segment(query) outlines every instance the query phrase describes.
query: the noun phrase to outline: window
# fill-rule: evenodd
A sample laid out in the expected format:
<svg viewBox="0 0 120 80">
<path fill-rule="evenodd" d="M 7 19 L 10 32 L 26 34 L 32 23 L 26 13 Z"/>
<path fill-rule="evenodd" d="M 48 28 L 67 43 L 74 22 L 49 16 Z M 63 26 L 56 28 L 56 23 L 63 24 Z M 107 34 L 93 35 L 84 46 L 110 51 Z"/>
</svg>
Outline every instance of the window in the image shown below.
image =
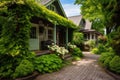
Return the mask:
<svg viewBox="0 0 120 80">
<path fill-rule="evenodd" d="M 84 39 L 87 40 L 87 34 L 84 34 Z"/>
<path fill-rule="evenodd" d="M 55 6 L 53 5 L 49 5 L 47 8 L 50 10 L 55 11 Z"/>
<path fill-rule="evenodd" d="M 86 23 L 84 19 L 82 19 L 80 23 L 81 29 L 84 29 Z"/>
<path fill-rule="evenodd" d="M 36 27 L 32 27 L 31 29 L 30 38 L 34 38 L 33 39 L 37 38 L 36 33 Z"/>
<path fill-rule="evenodd" d="M 52 29 L 48 29 L 48 40 L 53 40 L 53 30 Z"/>
<path fill-rule="evenodd" d="M 94 34 L 92 34 L 92 39 L 94 39 Z"/>
</svg>

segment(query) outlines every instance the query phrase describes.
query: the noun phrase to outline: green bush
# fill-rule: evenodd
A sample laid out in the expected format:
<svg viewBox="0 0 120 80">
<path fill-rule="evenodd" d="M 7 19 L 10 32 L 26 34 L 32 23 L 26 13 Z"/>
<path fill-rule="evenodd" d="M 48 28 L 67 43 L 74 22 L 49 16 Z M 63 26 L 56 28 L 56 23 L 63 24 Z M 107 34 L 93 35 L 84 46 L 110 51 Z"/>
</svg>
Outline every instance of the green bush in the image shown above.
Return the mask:
<svg viewBox="0 0 120 80">
<path fill-rule="evenodd" d="M 114 50 L 117 54 L 118 55 L 120 56 L 120 25 L 117 30 L 116 28 L 116 31 L 111 32 L 109 36 L 110 45 L 111 45 Z"/>
<path fill-rule="evenodd" d="M 27 61 L 31 62 L 32 65 L 35 58 L 35 54 L 32 52 L 30 52 L 29 55 L 25 55 L 28 57 L 23 56 L 25 57 L 21 56 L 17 56 L 13 57 L 9 55 L 4 54 L 6 55 L 1 55 L 0 58 L 0 78 L 10 79 L 13 79 L 13 74 L 15 73 L 16 69 L 16 67 L 17 69 L 19 65 L 20 66 L 22 64 L 23 60 L 29 60 Z M 27 66 L 25 63 L 26 67 L 27 67 Z M 22 70 L 21 68 L 20 70 Z M 29 66 L 29 65 L 28 64 L 28 66 Z M 19 78 L 19 75 L 18 76 Z M 14 78 L 15 78 L 15 77 L 14 76 Z M 3 79 L 3 80 L 4 80 L 5 79 Z"/>
<path fill-rule="evenodd" d="M 96 45 L 95 40 L 89 40 L 85 42 L 85 45 L 88 45 L 90 48 L 90 50 L 94 48 Z"/>
<path fill-rule="evenodd" d="M 73 44 L 77 45 L 81 45 L 79 44 L 83 43 L 84 39 L 83 34 L 79 32 L 74 32 L 73 35 L 73 41 L 72 39 Z"/>
<path fill-rule="evenodd" d="M 99 54 L 99 52 L 98 48 L 93 48 L 91 52 L 94 54 Z"/>
<path fill-rule="evenodd" d="M 106 58 L 103 64 L 105 66 L 103 67 L 109 68 L 109 64 L 112 59 L 112 57 L 110 56 Z"/>
<path fill-rule="evenodd" d="M 98 50 L 99 50 L 98 54 L 101 54 L 102 52 L 106 52 L 106 48 L 105 45 L 101 44 L 98 45 Z"/>
<path fill-rule="evenodd" d="M 26 76 L 30 74 L 34 71 L 34 67 L 32 63 L 30 61 L 26 60 L 21 60 L 23 61 L 19 64 L 20 65 L 16 67 L 15 72 L 13 75 L 13 78 Z"/>
<path fill-rule="evenodd" d="M 120 74 L 120 56 L 113 56 L 115 57 L 111 60 L 110 65 L 110 70 L 114 71 L 115 72 Z"/>
<path fill-rule="evenodd" d="M 36 58 L 35 63 L 35 67 L 36 65 L 35 69 L 42 73 L 47 73 L 59 70 L 62 66 L 62 59 L 56 55 L 55 54 L 52 54 L 48 55 L 44 55 Z"/>
<path fill-rule="evenodd" d="M 108 57 L 112 57 L 112 59 L 115 55 L 114 52 L 103 52 L 100 57 L 99 60 L 101 63 L 105 63 L 104 62 Z"/>
<path fill-rule="evenodd" d="M 76 47 L 77 48 L 73 48 L 72 52 L 73 58 L 74 56 L 77 57 L 83 57 L 82 50 L 81 52 L 80 48 Z"/>
</svg>

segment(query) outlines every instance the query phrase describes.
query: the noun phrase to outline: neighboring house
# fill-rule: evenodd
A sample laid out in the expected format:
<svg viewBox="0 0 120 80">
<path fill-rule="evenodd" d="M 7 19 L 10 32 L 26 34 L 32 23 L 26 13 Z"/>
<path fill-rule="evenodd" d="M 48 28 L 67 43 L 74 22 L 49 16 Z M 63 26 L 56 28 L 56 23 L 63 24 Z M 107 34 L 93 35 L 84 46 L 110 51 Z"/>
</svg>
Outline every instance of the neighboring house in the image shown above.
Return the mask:
<svg viewBox="0 0 120 80">
<path fill-rule="evenodd" d="M 48 45 L 51 45 L 49 44 L 54 43 L 60 46 L 66 46 L 66 45 L 70 40 L 69 35 L 71 35 L 73 30 L 72 28 L 68 28 L 69 26 L 66 27 L 61 25 L 55 25 L 48 21 L 49 20 L 39 18 L 37 17 L 33 17 L 31 21 L 33 26 L 31 29 L 30 40 L 30 50 L 46 50 Z M 59 0 L 38 0 L 38 1 L 36 0 L 36 1 L 45 6 L 50 10 L 52 10 L 52 11 L 57 13 L 63 17 L 67 18 L 64 12 L 60 2 Z"/>
<path fill-rule="evenodd" d="M 85 42 L 86 41 L 91 40 L 95 40 L 96 41 L 97 40 L 99 35 L 100 35 L 102 34 L 96 31 L 97 30 L 91 29 L 91 27 L 92 23 L 89 21 L 82 18 L 82 15 L 76 15 L 78 16 L 73 16 L 69 17 L 70 20 L 74 22 L 77 26 L 80 26 L 80 33 L 81 31 L 84 35 Z"/>
</svg>

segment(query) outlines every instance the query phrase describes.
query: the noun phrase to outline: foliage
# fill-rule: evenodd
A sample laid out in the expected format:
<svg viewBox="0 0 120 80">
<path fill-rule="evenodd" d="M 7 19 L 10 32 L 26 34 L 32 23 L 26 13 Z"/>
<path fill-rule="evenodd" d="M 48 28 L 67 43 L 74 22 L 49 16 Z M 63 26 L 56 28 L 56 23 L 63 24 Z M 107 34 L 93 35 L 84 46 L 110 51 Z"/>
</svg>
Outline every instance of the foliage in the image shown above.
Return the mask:
<svg viewBox="0 0 120 80">
<path fill-rule="evenodd" d="M 110 56 L 106 58 L 103 64 L 106 68 L 109 68 L 110 67 L 109 64 L 113 57 L 111 56 Z"/>
<path fill-rule="evenodd" d="M 107 42 L 108 39 L 107 36 L 104 36 L 100 35 L 99 37 L 98 35 L 98 42 L 102 44 L 108 43 Z"/>
<path fill-rule="evenodd" d="M 104 62 L 108 57 L 112 57 L 112 59 L 115 55 L 114 52 L 103 52 L 100 57 L 99 60 L 101 63 L 105 63 Z"/>
<path fill-rule="evenodd" d="M 7 79 L 13 78 L 12 74 L 16 71 L 17 74 L 13 76 L 16 77 L 22 76 L 21 72 L 18 73 L 18 70 L 24 66 L 25 66 L 21 61 L 25 59 L 32 61 L 35 56 L 29 52 L 29 46 L 30 30 L 32 25 L 30 20 L 34 17 L 38 17 L 40 19 L 44 19 L 55 25 L 55 24 L 58 25 L 65 27 L 74 28 L 74 30 L 77 26 L 67 19 L 49 10 L 43 6 L 38 4 L 32 0 L 1 0 L 0 3 L 0 29 L 2 29 L 0 36 L 1 37 L 0 40 L 0 77 L 5 78 L 9 78 Z M 26 75 L 28 73 L 26 72 L 22 75 Z M 26 70 L 27 64 L 26 67 L 24 67 Z"/>
<path fill-rule="evenodd" d="M 101 33 L 102 34 L 106 33 L 105 32 L 104 30 L 105 26 L 103 22 L 101 20 L 97 19 L 92 21 L 92 25 L 91 28 Z"/>
<path fill-rule="evenodd" d="M 120 29 L 119 27 L 117 31 L 113 31 L 109 36 L 110 47 L 111 45 L 112 47 L 119 56 L 120 54 Z"/>
<path fill-rule="evenodd" d="M 74 32 L 73 34 L 73 38 L 72 43 L 76 45 L 81 45 L 79 44 L 83 43 L 84 38 L 83 40 L 83 34 L 79 32 Z"/>
<path fill-rule="evenodd" d="M 52 44 L 53 45 L 49 45 L 48 48 L 53 51 L 58 55 L 62 56 L 63 59 L 65 57 L 63 56 L 67 53 L 68 53 L 70 52 L 66 49 L 64 48 L 66 47 L 59 47 L 58 45 Z"/>
<path fill-rule="evenodd" d="M 20 65 L 23 60 L 27 60 L 33 64 L 33 60 L 35 59 L 35 55 L 32 51 L 32 54 L 31 51 L 27 57 L 25 56 L 19 56 L 13 57 L 9 55 L 5 54 L 0 56 L 0 65 L 1 63 L 0 68 L 0 76 L 1 78 L 4 78 L 7 79 L 5 78 L 9 79 L 13 79 L 13 75 L 15 72 L 16 68 Z M 16 75 L 16 77 L 19 77 L 21 75 Z M 21 65 L 25 66 L 26 64 L 25 65 L 23 64 Z M 15 77 L 15 76 L 14 75 L 14 77 Z M 5 79 L 3 79 L 3 80 L 4 80 Z"/>
<path fill-rule="evenodd" d="M 99 54 L 99 49 L 98 48 L 94 48 L 90 51 L 94 54 Z"/>
<path fill-rule="evenodd" d="M 89 40 L 85 42 L 85 45 L 88 45 L 90 48 L 90 50 L 94 48 L 96 45 L 95 40 Z"/>
<path fill-rule="evenodd" d="M 15 72 L 13 75 L 14 78 L 19 77 L 21 77 L 26 76 L 30 74 L 34 71 L 34 67 L 32 63 L 28 60 L 22 60 L 20 64 L 18 64 L 20 65 L 16 67 Z"/>
<path fill-rule="evenodd" d="M 71 54 L 72 52 L 73 57 L 77 57 L 75 56 L 79 57 L 83 57 L 82 50 L 81 52 L 80 48 L 76 47 L 77 48 L 73 48 Z"/>
<path fill-rule="evenodd" d="M 107 31 L 107 35 L 108 34 L 114 29 L 117 28 L 119 24 L 119 21 L 117 20 L 120 20 L 119 17 L 116 16 L 118 16 L 120 12 L 119 11 L 119 6 L 118 8 L 119 4 L 119 0 L 103 0 L 105 1 L 101 0 L 103 1 L 99 0 L 76 0 L 76 2 L 74 3 L 82 5 L 81 6 L 81 13 L 85 19 L 90 19 L 88 20 L 93 21 L 94 24 L 100 23 L 97 25 L 101 25 L 101 22 L 103 26 L 99 26 L 101 27 L 98 26 L 99 30 L 100 29 L 104 29 L 102 28 L 105 27 Z M 118 25 L 116 25 L 117 23 Z"/>
<path fill-rule="evenodd" d="M 120 56 L 113 56 L 115 57 L 111 60 L 110 65 L 110 70 L 114 71 L 115 72 L 120 74 Z"/>
<path fill-rule="evenodd" d="M 35 69 L 42 73 L 46 73 L 55 71 L 59 70 L 62 66 L 62 62 L 61 57 L 60 59 L 57 55 L 53 54 L 49 54 L 51 55 L 44 55 L 36 58 L 35 63 L 36 66 Z"/>
<path fill-rule="evenodd" d="M 68 48 L 73 49 L 77 47 L 76 45 L 72 44 L 70 42 L 67 44 Z"/>
<path fill-rule="evenodd" d="M 82 51 L 79 49 L 81 48 L 79 48 L 75 45 L 70 43 L 66 44 L 68 45 L 68 49 L 69 51 L 72 55 L 74 60 L 80 60 L 81 58 L 82 57 L 83 57 Z"/>
<path fill-rule="evenodd" d="M 97 54 L 101 54 L 102 52 L 106 52 L 107 47 L 106 49 L 105 45 L 101 44 L 99 44 L 98 47 L 99 53 Z"/>
</svg>

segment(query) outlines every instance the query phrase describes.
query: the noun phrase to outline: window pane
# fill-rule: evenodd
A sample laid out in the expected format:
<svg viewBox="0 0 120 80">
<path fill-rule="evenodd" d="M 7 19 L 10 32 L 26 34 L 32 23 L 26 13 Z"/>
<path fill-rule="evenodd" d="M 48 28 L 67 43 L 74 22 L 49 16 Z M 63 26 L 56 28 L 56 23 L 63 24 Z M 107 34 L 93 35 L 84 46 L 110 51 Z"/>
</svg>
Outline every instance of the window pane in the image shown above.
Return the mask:
<svg viewBox="0 0 120 80">
<path fill-rule="evenodd" d="M 36 33 L 36 27 L 32 27 L 31 29 L 30 38 L 37 38 Z"/>
</svg>

